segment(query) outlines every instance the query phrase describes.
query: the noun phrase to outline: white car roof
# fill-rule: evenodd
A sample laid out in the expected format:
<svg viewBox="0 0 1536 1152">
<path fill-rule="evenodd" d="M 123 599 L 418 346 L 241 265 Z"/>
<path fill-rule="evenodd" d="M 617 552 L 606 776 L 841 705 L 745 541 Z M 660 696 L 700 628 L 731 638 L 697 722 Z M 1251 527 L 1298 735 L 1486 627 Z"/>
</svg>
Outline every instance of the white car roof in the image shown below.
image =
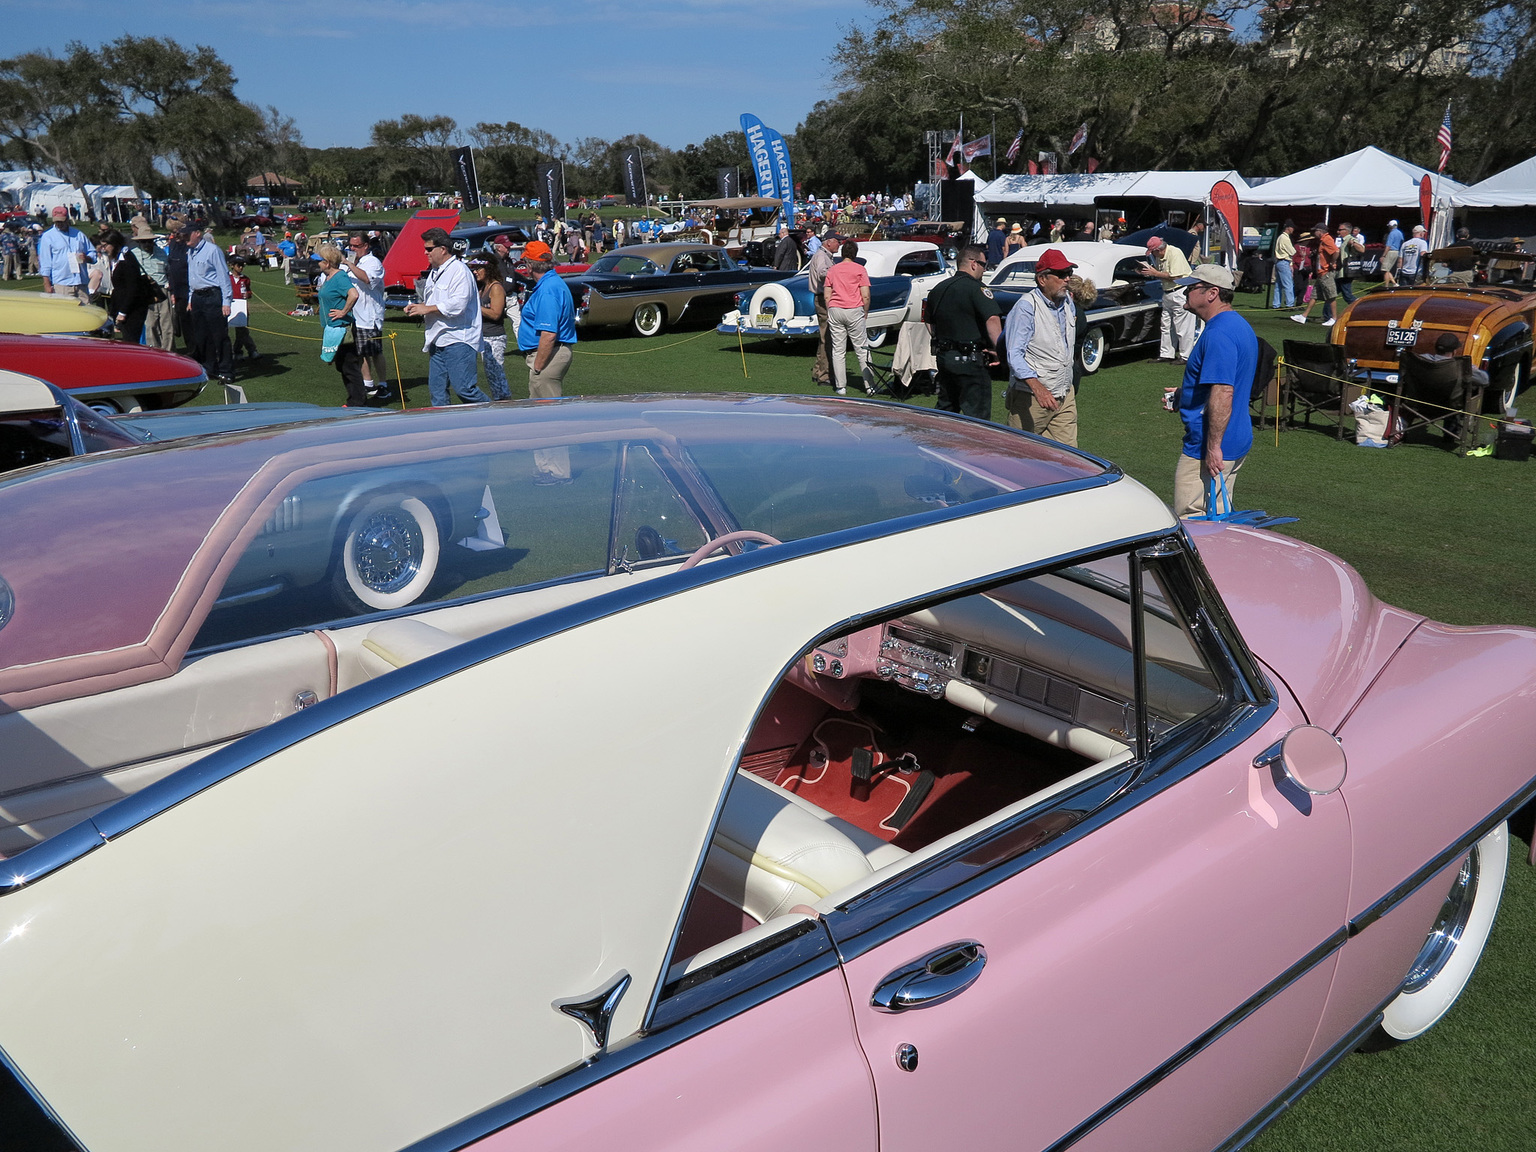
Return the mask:
<svg viewBox="0 0 1536 1152">
<path fill-rule="evenodd" d="M 896 265 L 902 257 L 914 253 L 931 253 L 939 251 L 934 244 L 920 241 L 880 240 L 862 241 L 858 242 L 858 255 L 865 263 L 867 272 L 872 276 L 886 276 L 895 275 Z"/>
<path fill-rule="evenodd" d="M 35 377 L 8 370 L 0 370 L 0 416 L 13 413 L 30 412 L 59 408 L 59 403 L 45 382 Z"/>
<path fill-rule="evenodd" d="M 1108 244 L 1092 241 L 1071 241 L 1030 245 L 1016 252 L 998 265 L 988 278 L 989 283 L 1019 264 L 1033 264 L 1049 249 L 1059 249 L 1070 261 L 1079 266 L 1080 273 L 1099 284 L 1107 284 L 1111 281 L 1115 265 L 1127 258 L 1146 258 L 1148 254 L 1145 246 L 1118 244 Z"/>
</svg>

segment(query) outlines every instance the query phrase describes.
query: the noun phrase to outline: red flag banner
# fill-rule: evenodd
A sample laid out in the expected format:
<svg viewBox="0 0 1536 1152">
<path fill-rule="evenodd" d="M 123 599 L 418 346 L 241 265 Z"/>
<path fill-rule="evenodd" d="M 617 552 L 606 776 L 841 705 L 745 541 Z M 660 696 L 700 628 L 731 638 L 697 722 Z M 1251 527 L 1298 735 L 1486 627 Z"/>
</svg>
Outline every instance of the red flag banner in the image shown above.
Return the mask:
<svg viewBox="0 0 1536 1152">
<path fill-rule="evenodd" d="M 1212 186 L 1209 196 L 1210 203 L 1217 211 L 1226 227 L 1228 238 L 1227 251 L 1236 254 L 1240 248 L 1241 240 L 1239 213 L 1239 197 L 1234 185 L 1224 180 L 1216 183 Z"/>
<path fill-rule="evenodd" d="M 1420 180 L 1419 193 L 1419 200 L 1422 222 L 1427 234 L 1431 224 L 1433 213 L 1433 189 L 1431 177 L 1427 174 Z"/>
<path fill-rule="evenodd" d="M 1034 175 L 1040 174 L 1037 162 L 1033 160 L 1027 162 L 1029 174 Z"/>
<path fill-rule="evenodd" d="M 1089 158 L 1087 162 L 1087 171 L 1089 174 L 1096 172 L 1099 162 L 1096 158 Z"/>
</svg>

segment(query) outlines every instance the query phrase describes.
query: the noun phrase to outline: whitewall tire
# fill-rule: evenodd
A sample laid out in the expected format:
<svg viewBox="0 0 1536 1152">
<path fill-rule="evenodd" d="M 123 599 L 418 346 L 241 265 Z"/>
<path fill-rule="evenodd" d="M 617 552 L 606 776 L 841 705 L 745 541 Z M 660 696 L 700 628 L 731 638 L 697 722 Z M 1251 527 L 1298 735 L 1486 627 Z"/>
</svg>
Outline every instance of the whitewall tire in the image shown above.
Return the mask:
<svg viewBox="0 0 1536 1152">
<path fill-rule="evenodd" d="M 665 325 L 665 312 L 661 305 L 654 303 L 647 303 L 639 306 L 633 314 L 632 327 L 636 335 L 645 338 L 656 336 L 662 331 Z"/>
<path fill-rule="evenodd" d="M 339 599 L 355 612 L 391 610 L 413 604 L 426 590 L 437 573 L 440 551 L 440 534 L 434 514 L 422 500 L 399 492 L 366 497 L 346 518 L 334 585 Z"/>
<path fill-rule="evenodd" d="M 1377 1037 L 1386 1046 L 1418 1037 L 1443 1018 L 1467 984 L 1487 944 L 1504 885 L 1508 859 L 1508 824 L 1501 824 L 1473 846 L 1454 879 L 1448 897 L 1422 949 L 1412 965 L 1401 992 L 1386 1007 Z"/>
<path fill-rule="evenodd" d="M 789 289 L 778 283 L 767 283 L 759 286 L 752 295 L 747 311 L 747 321 L 749 326 L 755 326 L 757 316 L 767 311 L 766 304 L 772 302 L 775 322 L 793 320 L 797 314 L 793 296 Z"/>
</svg>

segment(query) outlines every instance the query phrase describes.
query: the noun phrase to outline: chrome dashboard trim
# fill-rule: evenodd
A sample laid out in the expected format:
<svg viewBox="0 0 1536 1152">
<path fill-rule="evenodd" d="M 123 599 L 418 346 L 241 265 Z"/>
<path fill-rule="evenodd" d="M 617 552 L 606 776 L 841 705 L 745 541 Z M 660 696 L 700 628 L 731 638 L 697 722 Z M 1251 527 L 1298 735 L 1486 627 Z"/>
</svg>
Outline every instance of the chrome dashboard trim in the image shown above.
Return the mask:
<svg viewBox="0 0 1536 1152">
<path fill-rule="evenodd" d="M 917 529 L 1117 483 L 1124 475 L 1118 467 L 1098 460 L 1105 468 L 1100 474 L 989 497 L 951 508 L 936 509 L 760 549 L 647 581 L 644 585 L 602 594 L 466 642 L 386 674 L 277 721 L 115 803 L 82 823 L 7 860 L 13 880 L 0 873 L 0 896 L 64 866 L 84 853 L 63 850 L 59 837 L 79 832 L 86 840 L 115 838 L 284 748 L 404 694 L 492 658 L 602 618 L 747 572 Z M 924 602 L 944 596 L 942 590 L 923 597 Z M 1147 536 L 1167 534 L 1163 528 Z"/>
</svg>

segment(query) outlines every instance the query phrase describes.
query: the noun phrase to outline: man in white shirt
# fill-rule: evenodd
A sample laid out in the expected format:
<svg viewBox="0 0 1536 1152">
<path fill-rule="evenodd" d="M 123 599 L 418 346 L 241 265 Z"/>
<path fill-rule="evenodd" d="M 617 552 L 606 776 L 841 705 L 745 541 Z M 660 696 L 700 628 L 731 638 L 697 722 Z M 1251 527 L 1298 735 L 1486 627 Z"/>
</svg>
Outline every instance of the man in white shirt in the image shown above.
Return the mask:
<svg viewBox="0 0 1536 1152">
<path fill-rule="evenodd" d="M 359 296 L 353 310 L 355 348 L 360 359 L 364 384 L 370 397 L 376 398 L 388 395 L 388 386 L 382 350 L 382 327 L 384 316 L 384 272 L 382 263 L 372 252 L 366 237 L 358 232 L 349 236 L 343 259 L 343 265 L 358 288 Z"/>
<path fill-rule="evenodd" d="M 1427 262 L 1428 244 L 1425 238 L 1426 230 L 1421 224 L 1412 228 L 1412 238 L 1402 245 L 1398 281 L 1402 286 L 1410 286 L 1418 282 L 1427 270 L 1424 266 Z"/>
<path fill-rule="evenodd" d="M 465 403 L 490 402 L 478 386 L 478 352 L 481 341 L 481 319 L 479 297 L 472 271 L 452 254 L 448 233 L 440 228 L 430 228 L 421 237 L 432 269 L 417 284 L 424 289 L 424 302 L 407 304 L 405 314 L 423 319 L 425 348 L 429 355 L 429 388 L 432 404 L 439 407 L 450 405 L 450 386 Z"/>
</svg>

